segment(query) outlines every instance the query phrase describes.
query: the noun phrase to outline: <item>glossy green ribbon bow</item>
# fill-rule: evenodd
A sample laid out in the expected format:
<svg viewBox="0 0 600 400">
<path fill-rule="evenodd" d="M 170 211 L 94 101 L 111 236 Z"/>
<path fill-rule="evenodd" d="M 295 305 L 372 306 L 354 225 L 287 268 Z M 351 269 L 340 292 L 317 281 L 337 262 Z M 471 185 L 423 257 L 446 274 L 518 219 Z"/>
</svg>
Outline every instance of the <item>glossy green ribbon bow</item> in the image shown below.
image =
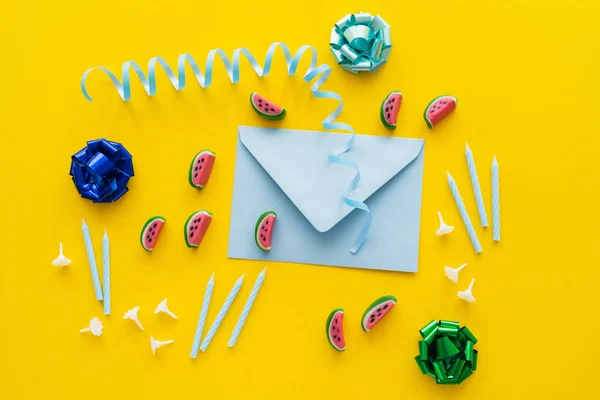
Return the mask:
<svg viewBox="0 0 600 400">
<path fill-rule="evenodd" d="M 374 17 L 370 14 L 361 12 L 357 14 L 348 14 L 338 21 L 332 29 L 330 40 L 331 51 L 339 65 L 344 69 L 357 74 L 361 71 L 375 72 L 385 64 L 391 50 L 391 33 L 390 26 L 378 15 Z"/>
<path fill-rule="evenodd" d="M 434 378 L 437 384 L 460 384 L 470 376 L 477 369 L 478 351 L 473 348 L 478 339 L 464 325 L 461 329 L 459 322 L 441 320 L 433 320 L 419 331 L 423 339 L 419 341 L 419 355 L 415 359 L 422 373 L 429 375 Z"/>
</svg>

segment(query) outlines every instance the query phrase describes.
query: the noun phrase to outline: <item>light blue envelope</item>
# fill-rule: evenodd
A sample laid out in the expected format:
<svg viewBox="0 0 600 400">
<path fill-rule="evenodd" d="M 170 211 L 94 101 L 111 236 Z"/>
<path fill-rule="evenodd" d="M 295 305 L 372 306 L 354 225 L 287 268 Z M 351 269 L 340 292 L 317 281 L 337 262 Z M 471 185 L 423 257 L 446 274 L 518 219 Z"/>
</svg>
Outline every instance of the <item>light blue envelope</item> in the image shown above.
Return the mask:
<svg viewBox="0 0 600 400">
<path fill-rule="evenodd" d="M 349 207 L 343 200 L 345 190 L 356 172 L 352 168 L 328 162 L 328 153 L 345 145 L 349 138 L 347 134 L 240 126 L 236 153 L 235 177 L 231 217 L 228 258 L 276 261 L 383 270 L 417 272 L 424 157 L 424 140 L 378 136 L 356 135 L 355 146 L 343 156 L 355 162 L 360 167 L 361 179 L 359 184 L 349 198 L 365 202 L 371 210 L 373 216 L 369 237 L 355 255 L 349 251 L 365 221 L 366 212 Z M 254 232 L 258 217 L 266 210 L 276 211 L 277 217 L 272 238 L 272 250 L 267 252 L 260 250 L 255 243 Z"/>
</svg>

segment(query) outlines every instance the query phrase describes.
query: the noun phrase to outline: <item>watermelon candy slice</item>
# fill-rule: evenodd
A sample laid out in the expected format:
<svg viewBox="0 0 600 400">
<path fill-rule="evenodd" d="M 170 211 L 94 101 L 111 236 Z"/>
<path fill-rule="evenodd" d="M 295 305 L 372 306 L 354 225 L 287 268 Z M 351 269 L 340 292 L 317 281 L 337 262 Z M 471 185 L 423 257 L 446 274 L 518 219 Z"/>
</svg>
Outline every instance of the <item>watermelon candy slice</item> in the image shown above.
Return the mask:
<svg viewBox="0 0 600 400">
<path fill-rule="evenodd" d="M 255 92 L 253 92 L 250 97 L 250 102 L 254 110 L 261 116 L 268 119 L 273 120 L 279 120 L 284 118 L 286 114 L 286 110 L 283 108 L 276 105 L 262 96 Z"/>
<path fill-rule="evenodd" d="M 271 250 L 272 244 L 272 234 L 277 214 L 273 211 L 270 210 L 263 213 L 258 219 L 255 228 L 255 240 L 258 247 L 262 250 L 267 251 Z"/>
<path fill-rule="evenodd" d="M 393 91 L 384 99 L 381 105 L 380 112 L 380 117 L 382 122 L 385 127 L 392 130 L 396 129 L 396 126 L 398 115 L 403 98 L 402 93 L 398 91 Z"/>
<path fill-rule="evenodd" d="M 158 216 L 154 216 L 149 219 L 145 224 L 142 230 L 140 238 L 141 244 L 144 249 L 149 252 L 152 252 L 155 246 L 160 233 L 166 221 L 165 217 Z"/>
<path fill-rule="evenodd" d="M 387 315 L 397 302 L 397 299 L 393 296 L 383 296 L 378 299 L 371 304 L 367 309 L 363 315 L 362 322 L 362 328 L 365 332 L 369 332 L 375 325 Z"/>
<path fill-rule="evenodd" d="M 200 210 L 191 214 L 184 225 L 184 232 L 186 244 L 189 248 L 198 248 L 212 220 L 213 215 L 209 212 L 205 210 Z"/>
<path fill-rule="evenodd" d="M 209 180 L 216 157 L 215 153 L 209 150 L 203 150 L 195 155 L 190 166 L 188 178 L 191 186 L 197 189 L 203 189 Z"/>
<path fill-rule="evenodd" d="M 431 129 L 443 119 L 457 108 L 457 100 L 454 96 L 443 95 L 435 98 L 430 102 L 424 112 L 424 118 L 427 126 Z"/>
<path fill-rule="evenodd" d="M 326 327 L 327 338 L 332 347 L 338 351 L 344 351 L 346 348 L 343 329 L 343 319 L 344 313 L 343 309 L 334 309 L 330 314 L 327 320 Z"/>
</svg>

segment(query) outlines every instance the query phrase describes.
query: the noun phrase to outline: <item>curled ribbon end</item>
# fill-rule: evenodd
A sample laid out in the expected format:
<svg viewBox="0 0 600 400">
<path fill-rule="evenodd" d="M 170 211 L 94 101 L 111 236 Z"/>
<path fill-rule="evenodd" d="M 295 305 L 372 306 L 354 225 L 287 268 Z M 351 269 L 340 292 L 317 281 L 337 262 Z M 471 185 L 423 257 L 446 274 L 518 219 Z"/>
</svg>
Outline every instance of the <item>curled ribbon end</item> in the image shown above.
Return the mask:
<svg viewBox="0 0 600 400">
<path fill-rule="evenodd" d="M 327 157 L 329 162 L 346 166 L 354 169 L 356 173 L 346 190 L 343 200 L 345 204 L 355 209 L 359 209 L 366 212 L 366 219 L 354 245 L 349 250 L 352 254 L 356 254 L 362 246 L 368 236 L 372 218 L 371 212 L 368 206 L 363 202 L 351 199 L 349 197 L 352 191 L 357 187 L 360 180 L 360 171 L 358 165 L 354 162 L 346 158 L 342 158 L 341 155 L 349 151 L 354 146 L 355 138 L 354 132 L 344 147 L 335 151 L 334 154 L 339 154 L 336 156 L 331 154 Z"/>
<path fill-rule="evenodd" d="M 92 102 L 93 101 L 91 97 L 88 93 L 86 89 L 84 88 L 86 87 L 82 87 L 82 91 L 84 95 L 85 98 L 90 102 Z"/>
<path fill-rule="evenodd" d="M 90 68 L 84 73 L 80 81 L 80 87 L 83 94 L 86 99 L 90 102 L 92 102 L 92 99 L 88 92 L 86 88 L 86 83 L 87 77 L 89 74 L 93 69 L 94 68 Z"/>
</svg>

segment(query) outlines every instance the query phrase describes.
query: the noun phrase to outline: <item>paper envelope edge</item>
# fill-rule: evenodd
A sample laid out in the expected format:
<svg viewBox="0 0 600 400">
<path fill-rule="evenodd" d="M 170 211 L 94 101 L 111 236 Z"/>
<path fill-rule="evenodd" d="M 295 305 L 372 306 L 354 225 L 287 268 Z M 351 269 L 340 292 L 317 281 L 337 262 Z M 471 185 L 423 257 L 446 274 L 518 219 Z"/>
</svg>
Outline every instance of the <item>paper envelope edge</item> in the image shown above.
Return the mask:
<svg viewBox="0 0 600 400">
<path fill-rule="evenodd" d="M 316 225 L 298 205 L 296 201 L 288 194 L 283 186 L 273 176 L 257 157 L 244 141 L 242 131 L 243 128 L 271 130 L 282 130 L 302 132 L 318 132 L 343 136 L 347 136 L 347 134 L 336 132 L 302 130 L 281 128 L 270 128 L 247 126 L 238 126 L 238 138 L 243 146 L 279 188 L 316 230 L 323 233 L 329 231 L 350 214 L 355 208 L 348 207 L 347 211 L 336 221 L 326 228 L 321 228 Z M 400 139 L 419 141 L 420 145 L 408 159 L 398 170 L 393 173 L 377 188 L 362 198 L 353 198 L 351 193 L 349 197 L 352 199 L 365 202 L 387 184 L 395 177 L 416 160 L 423 150 L 425 141 L 424 139 L 406 138 L 395 138 Z M 374 135 L 366 135 L 356 134 L 360 136 L 370 137 Z"/>
</svg>

